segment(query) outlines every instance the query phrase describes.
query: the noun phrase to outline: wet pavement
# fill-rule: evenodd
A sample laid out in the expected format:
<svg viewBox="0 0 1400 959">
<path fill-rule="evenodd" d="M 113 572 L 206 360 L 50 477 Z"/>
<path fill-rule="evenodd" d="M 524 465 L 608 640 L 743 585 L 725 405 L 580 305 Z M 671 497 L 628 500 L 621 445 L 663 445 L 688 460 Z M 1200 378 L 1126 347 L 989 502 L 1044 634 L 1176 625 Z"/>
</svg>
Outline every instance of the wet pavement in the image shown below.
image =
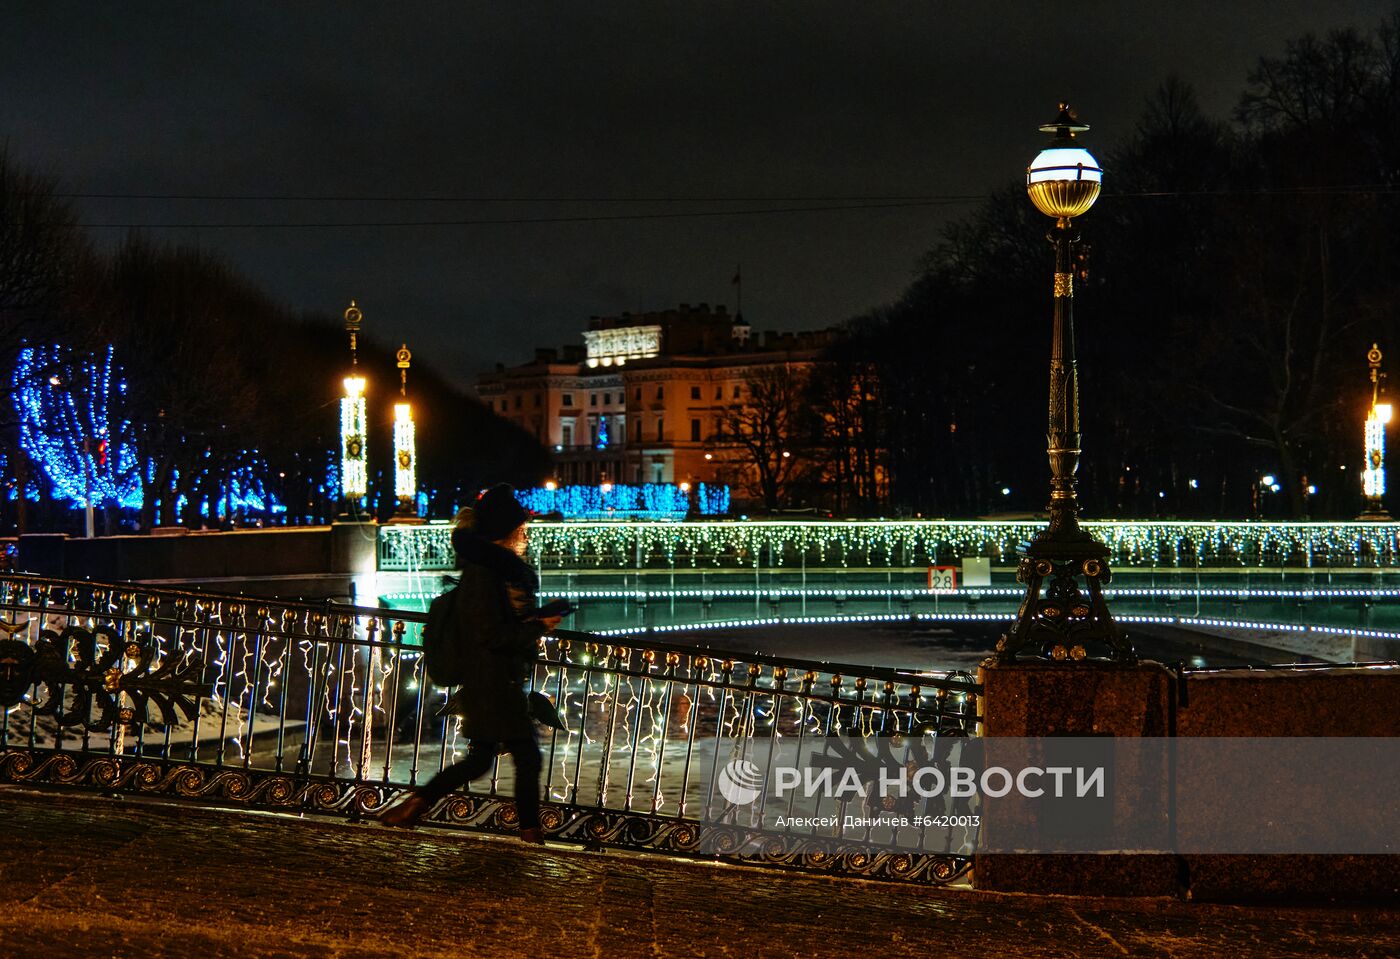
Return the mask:
<svg viewBox="0 0 1400 959">
<path fill-rule="evenodd" d="M 1400 912 L 1357 908 L 1256 908 L 1201 905 L 1171 901 L 1012 896 L 828 878 L 567 847 L 530 848 L 515 840 L 430 829 L 410 833 L 340 821 L 0 787 L 0 959 L 125 957 L 357 957 L 668 957 L 927 956 L 990 957 L 1379 957 L 1400 955 Z"/>
</svg>

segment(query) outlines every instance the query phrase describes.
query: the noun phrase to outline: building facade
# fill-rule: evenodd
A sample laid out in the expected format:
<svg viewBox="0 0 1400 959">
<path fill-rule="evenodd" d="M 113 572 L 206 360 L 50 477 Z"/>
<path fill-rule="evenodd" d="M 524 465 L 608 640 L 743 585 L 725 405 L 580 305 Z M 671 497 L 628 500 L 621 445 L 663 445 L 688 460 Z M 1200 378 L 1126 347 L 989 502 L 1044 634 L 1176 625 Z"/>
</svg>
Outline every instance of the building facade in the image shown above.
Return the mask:
<svg viewBox="0 0 1400 959">
<path fill-rule="evenodd" d="M 721 483 L 725 457 L 720 455 L 722 420 L 748 401 L 748 385 L 757 370 L 782 366 L 805 372 L 818 360 L 834 333 L 768 333 L 756 338 L 740 314 L 730 315 L 724 306 L 681 304 L 677 310 L 591 318 L 582 347 L 537 350 L 533 361 L 512 368 L 501 365 L 478 379 L 478 394 L 489 409 L 526 430 L 553 451 L 558 483 Z"/>
</svg>

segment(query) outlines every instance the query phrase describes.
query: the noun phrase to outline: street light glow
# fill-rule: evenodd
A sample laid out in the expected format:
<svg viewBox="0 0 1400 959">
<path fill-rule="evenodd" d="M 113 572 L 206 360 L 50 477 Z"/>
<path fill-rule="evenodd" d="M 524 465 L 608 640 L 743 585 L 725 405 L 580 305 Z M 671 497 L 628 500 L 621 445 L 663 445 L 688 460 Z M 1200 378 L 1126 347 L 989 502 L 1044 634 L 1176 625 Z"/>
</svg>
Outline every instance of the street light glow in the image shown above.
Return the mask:
<svg viewBox="0 0 1400 959">
<path fill-rule="evenodd" d="M 357 374 L 344 378 L 345 395 L 341 400 L 341 483 L 343 496 L 351 500 L 357 500 L 365 495 L 367 488 L 367 471 L 365 443 L 366 418 L 365 379 Z"/>
<path fill-rule="evenodd" d="M 1384 462 L 1386 425 L 1392 420 L 1393 408 L 1389 402 L 1380 402 L 1381 390 L 1381 365 L 1383 354 L 1377 342 L 1373 344 L 1367 354 L 1372 393 L 1371 406 L 1364 425 L 1364 455 L 1362 481 L 1363 493 L 1367 500 L 1367 505 L 1361 519 L 1383 520 L 1388 518 L 1383 502 L 1385 491 L 1385 475 Z"/>
<path fill-rule="evenodd" d="M 412 501 L 416 493 L 416 455 L 415 428 L 410 403 L 404 402 L 395 405 L 395 416 L 394 435 L 396 460 L 395 465 L 395 494 L 402 508 L 407 511 L 412 509 Z"/>
<path fill-rule="evenodd" d="M 1077 147 L 1069 148 L 1051 148 L 1041 151 L 1027 168 L 1027 184 L 1055 181 L 1089 181 L 1097 183 L 1102 182 L 1102 171 L 1096 159 L 1085 149 Z"/>
</svg>

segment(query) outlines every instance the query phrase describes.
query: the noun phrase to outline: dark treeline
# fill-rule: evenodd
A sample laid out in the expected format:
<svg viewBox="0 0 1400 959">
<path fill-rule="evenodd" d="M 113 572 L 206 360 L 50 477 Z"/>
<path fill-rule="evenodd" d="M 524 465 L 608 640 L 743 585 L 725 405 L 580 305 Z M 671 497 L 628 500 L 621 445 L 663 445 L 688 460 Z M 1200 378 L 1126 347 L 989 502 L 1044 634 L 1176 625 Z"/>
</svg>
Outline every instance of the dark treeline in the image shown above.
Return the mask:
<svg viewBox="0 0 1400 959">
<path fill-rule="evenodd" d="M 334 470 L 340 442 L 338 400 L 350 360 L 341 318 L 323 313 L 293 314 L 209 251 L 130 236 L 110 254 L 98 254 L 77 226 L 73 209 L 55 195 L 56 181 L 19 168 L 8 155 L 0 152 L 0 462 L 3 466 L 0 529 L 70 529 L 81 520 L 71 501 L 59 497 L 48 468 L 21 444 L 15 367 L 25 346 L 62 346 L 75 358 L 65 370 L 39 371 L 60 385 L 50 394 L 66 400 L 64 376 L 110 348 L 125 389 L 112 391 L 111 444 L 128 443 L 140 460 L 141 507 L 136 509 L 100 501 L 100 528 L 109 532 L 165 524 L 203 525 L 220 523 L 216 504 L 232 480 L 241 477 L 286 506 L 286 515 L 259 518 L 299 522 L 327 520 L 339 511 Z M 432 512 L 448 515 L 466 492 L 503 478 L 528 483 L 547 471 L 546 454 L 534 440 L 493 415 L 421 359 L 415 359 L 409 380 L 418 433 L 420 487 L 429 493 Z M 360 368 L 369 379 L 371 508 L 383 516 L 393 511 L 392 408 L 398 389 L 392 316 L 371 306 L 360 350 Z M 41 428 L 61 444 L 81 450 L 82 439 L 56 415 Z M 83 380 L 71 389 L 79 406 L 88 401 L 94 386 Z M 225 515 L 222 523 L 253 518 Z"/>
<path fill-rule="evenodd" d="M 1085 141 L 1106 170 L 1103 197 L 1081 221 L 1075 300 L 1085 452 L 1080 471 L 1081 499 L 1088 515 L 1136 517 L 1354 517 L 1361 509 L 1362 430 L 1371 397 L 1365 355 L 1373 340 L 1400 361 L 1400 17 L 1369 33 L 1348 31 L 1296 40 L 1278 57 L 1260 59 L 1232 118 L 1205 117 L 1189 84 L 1169 78 L 1149 100 L 1134 131 L 1107 147 L 1112 131 L 1095 130 Z M 948 230 L 900 300 L 850 323 L 814 406 L 856 416 L 882 439 L 883 453 L 826 435 L 825 454 L 842 468 L 827 471 L 827 504 L 837 509 L 963 516 L 1043 507 L 1048 479 L 1044 442 L 1052 264 L 1048 220 L 1035 210 L 1016 181 Z M 1278 491 L 1260 485 L 1265 475 L 1274 476 Z"/>
</svg>

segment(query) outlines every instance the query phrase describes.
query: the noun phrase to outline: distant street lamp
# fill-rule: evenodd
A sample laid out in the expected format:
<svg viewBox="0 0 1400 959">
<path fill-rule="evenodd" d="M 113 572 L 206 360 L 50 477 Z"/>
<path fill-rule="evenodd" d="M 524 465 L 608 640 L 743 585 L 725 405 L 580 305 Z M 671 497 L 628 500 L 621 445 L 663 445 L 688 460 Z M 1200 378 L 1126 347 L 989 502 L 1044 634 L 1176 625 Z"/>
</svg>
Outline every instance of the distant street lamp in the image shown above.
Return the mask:
<svg viewBox="0 0 1400 959">
<path fill-rule="evenodd" d="M 396 520 L 417 519 L 416 437 L 412 409 L 407 394 L 407 377 L 412 355 L 404 343 L 396 354 L 396 363 L 400 373 L 401 384 L 400 391 L 401 399 L 395 406 L 394 444 L 395 448 L 395 472 Z"/>
<path fill-rule="evenodd" d="M 1367 355 L 1372 392 L 1372 399 L 1365 426 L 1365 458 L 1362 477 L 1366 508 L 1359 518 L 1364 521 L 1389 521 L 1391 518 L 1384 508 L 1385 480 L 1384 460 L 1385 428 L 1392 418 L 1393 410 L 1391 404 L 1380 402 L 1379 382 L 1384 375 L 1379 371 L 1383 355 L 1377 344 L 1373 344 Z"/>
<path fill-rule="evenodd" d="M 1053 330 L 1049 371 L 1049 411 L 1047 447 L 1052 479 L 1048 525 L 1022 548 L 1016 579 L 1026 585 L 1026 594 L 1013 625 L 997 644 L 997 659 L 1002 662 L 1013 662 L 1020 653 L 1030 651 L 1057 659 L 1085 660 L 1090 643 L 1105 647 L 1111 660 L 1133 663 L 1137 658 L 1129 641 L 1111 617 L 1101 589 L 1111 578 L 1108 562 L 1109 549 L 1080 527 L 1074 477 L 1080 456 L 1080 428 L 1072 308 L 1074 267 L 1071 219 L 1087 212 L 1100 194 L 1102 171 L 1094 157 L 1075 142 L 1075 136 L 1090 129 L 1078 120 L 1065 103 L 1054 120 L 1038 129 L 1055 137 L 1032 161 L 1026 172 L 1028 195 L 1037 208 L 1057 223 L 1049 238 L 1055 250 Z"/>
<path fill-rule="evenodd" d="M 344 314 L 345 328 L 349 336 L 352 362 L 352 373 L 344 379 L 345 394 L 340 401 L 341 423 L 341 485 L 346 515 L 354 515 L 367 491 L 366 418 L 365 379 L 357 373 L 357 342 L 362 320 L 362 314 L 353 301 Z"/>
</svg>

